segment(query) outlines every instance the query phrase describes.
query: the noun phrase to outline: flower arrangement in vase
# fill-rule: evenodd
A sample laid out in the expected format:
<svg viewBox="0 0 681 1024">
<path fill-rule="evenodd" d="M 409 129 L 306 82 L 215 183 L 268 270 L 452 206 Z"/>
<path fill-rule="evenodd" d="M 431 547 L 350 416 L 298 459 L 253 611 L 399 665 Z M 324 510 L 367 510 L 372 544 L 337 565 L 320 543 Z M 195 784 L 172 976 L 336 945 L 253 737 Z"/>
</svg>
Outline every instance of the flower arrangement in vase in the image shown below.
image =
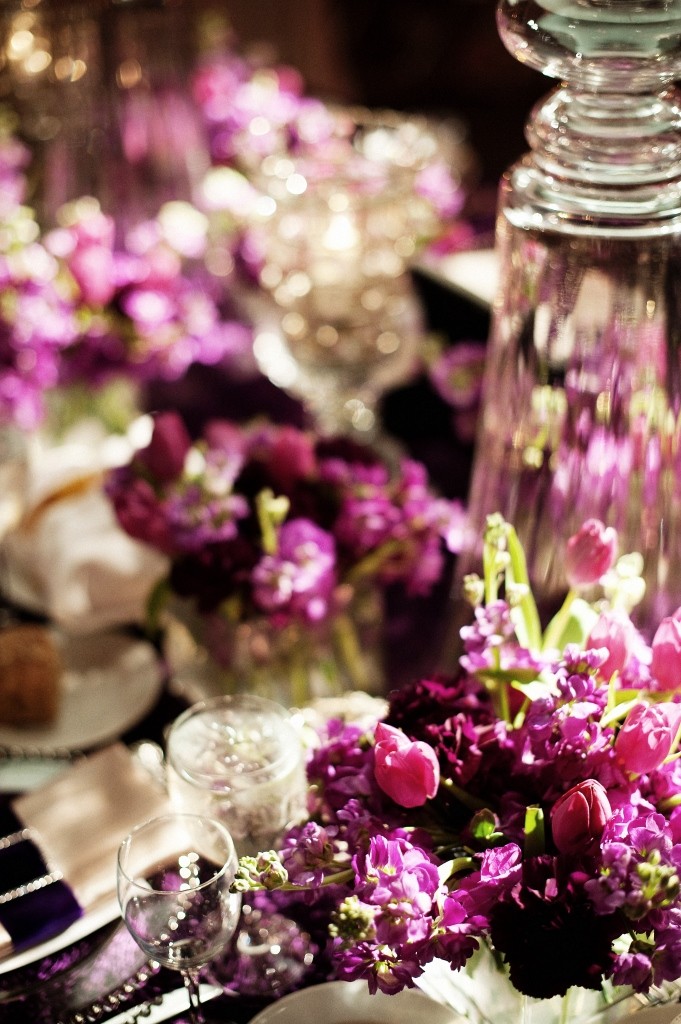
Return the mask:
<svg viewBox="0 0 681 1024">
<path fill-rule="evenodd" d="M 427 594 L 445 571 L 446 551 L 458 546 L 465 519 L 461 505 L 434 496 L 423 465 L 406 459 L 394 472 L 375 452 L 344 440 L 320 439 L 298 428 L 262 422 L 244 426 L 224 421 L 211 421 L 198 441 L 191 440 L 178 413 L 168 412 L 156 416 L 151 441 L 129 464 L 113 471 L 106 486 L 120 525 L 131 535 L 168 555 L 169 571 L 151 603 L 154 608 L 171 598 L 176 609 L 178 598 L 223 674 L 224 686 L 263 689 L 287 703 L 298 703 L 316 694 L 352 688 L 381 690 L 380 647 L 383 591 L 399 584 L 411 595 Z M 321 679 L 311 686 L 311 672 Z"/>
<path fill-rule="evenodd" d="M 495 972 L 520 995 L 546 1001 L 575 989 L 598 992 L 614 986 L 642 994 L 681 976 L 681 772 L 678 749 L 681 720 L 681 616 L 663 619 L 650 645 L 632 625 L 628 612 L 641 593 L 638 559 L 617 554 L 617 533 L 596 521 L 587 522 L 567 545 L 566 569 L 573 586 L 562 609 L 543 632 L 528 582 L 524 554 L 513 528 L 497 515 L 488 518 L 484 541 L 484 577 L 468 577 L 465 589 L 475 604 L 474 620 L 462 629 L 463 650 L 457 675 L 427 677 L 390 694 L 387 716 L 370 728 L 329 721 L 308 761 L 310 818 L 287 832 L 280 849 L 241 860 L 239 887 L 266 891 L 278 904 L 308 896 L 319 906 L 327 897 L 328 949 L 337 978 L 366 979 L 371 990 L 392 993 L 417 983 L 432 961 L 441 960 L 455 973 L 476 964 L 484 948 L 503 970 Z M 579 593 L 599 582 L 605 597 L 588 604 Z"/>
</svg>

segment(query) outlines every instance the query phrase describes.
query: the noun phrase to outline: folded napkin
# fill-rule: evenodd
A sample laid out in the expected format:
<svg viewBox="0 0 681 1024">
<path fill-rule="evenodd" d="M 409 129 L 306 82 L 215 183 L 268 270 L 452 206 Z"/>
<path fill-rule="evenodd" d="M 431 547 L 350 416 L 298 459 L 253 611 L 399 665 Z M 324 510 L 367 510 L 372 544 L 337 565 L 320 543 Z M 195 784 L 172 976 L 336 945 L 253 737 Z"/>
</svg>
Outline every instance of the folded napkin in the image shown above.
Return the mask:
<svg viewBox="0 0 681 1024">
<path fill-rule="evenodd" d="M 55 448 L 34 449 L 31 454 L 25 509 L 20 524 L 3 540 L 3 571 L 9 598 L 49 618 L 69 634 L 82 634 L 143 621 L 148 596 L 156 581 L 168 571 L 166 558 L 130 537 L 119 526 L 103 489 L 104 471 L 130 449 L 111 446 L 106 438 L 94 436 L 86 442 L 81 439 Z"/>
<path fill-rule="evenodd" d="M 0 842 L 0 958 L 60 933 L 86 912 L 93 910 L 114 899 L 116 890 L 116 858 L 119 845 L 134 826 L 169 809 L 167 795 L 134 758 L 122 743 L 116 743 L 77 762 L 45 786 L 14 800 L 12 809 L 17 829 Z"/>
</svg>

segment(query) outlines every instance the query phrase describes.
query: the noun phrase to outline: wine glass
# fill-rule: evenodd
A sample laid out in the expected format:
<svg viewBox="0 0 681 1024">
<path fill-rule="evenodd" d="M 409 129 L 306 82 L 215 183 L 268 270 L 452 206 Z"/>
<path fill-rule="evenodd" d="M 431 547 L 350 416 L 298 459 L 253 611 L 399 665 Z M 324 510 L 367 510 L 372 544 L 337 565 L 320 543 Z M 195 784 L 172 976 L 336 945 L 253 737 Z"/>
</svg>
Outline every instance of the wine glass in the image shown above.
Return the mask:
<svg viewBox="0 0 681 1024">
<path fill-rule="evenodd" d="M 377 404 L 382 392 L 414 375 L 424 331 L 419 306 L 407 270 L 419 242 L 435 232 L 438 219 L 429 200 L 418 192 L 419 175 L 444 158 L 439 136 L 423 119 L 394 113 L 339 108 L 334 111 L 332 134 L 311 148 L 301 147 L 294 153 L 276 153 L 266 158 L 253 181 L 263 195 L 256 207 L 256 237 L 260 237 L 263 259 L 259 282 L 280 311 L 280 331 L 260 330 L 253 349 L 263 373 L 303 400 L 319 432 L 329 434 L 346 433 L 358 440 L 372 440 L 377 431 Z"/>
<path fill-rule="evenodd" d="M 169 731 L 166 748 L 169 793 L 175 808 L 208 815 L 224 823 L 231 833 L 239 856 L 249 856 L 274 847 L 289 824 L 305 815 L 306 781 L 302 738 L 289 711 L 275 702 L 257 695 L 245 693 L 219 696 L 195 704 L 176 719 Z"/>
<path fill-rule="evenodd" d="M 124 921 L 133 938 L 149 957 L 181 973 L 187 990 L 191 1024 L 206 1024 L 200 1005 L 198 973 L 200 967 L 216 956 L 227 944 L 235 933 L 240 914 L 241 898 L 230 891 L 238 865 L 234 844 L 228 830 L 224 825 L 205 816 L 171 813 L 140 824 L 123 842 L 119 849 L 117 865 L 117 883 L 118 897 Z"/>
<path fill-rule="evenodd" d="M 290 712 L 282 705 L 258 695 L 246 693 L 220 696 L 199 702 L 182 714 L 171 726 L 166 743 L 167 786 L 174 806 L 181 810 L 192 809 L 223 822 L 232 835 L 239 856 L 250 856 L 275 848 L 288 825 L 305 816 L 307 787 L 303 740 Z M 292 970 L 305 967 L 298 963 L 301 934 L 295 922 L 281 914 L 271 914 L 245 903 L 236 948 L 241 978 L 254 977 L 257 983 L 255 995 L 280 994 Z M 273 961 L 282 964 L 282 972 L 272 970 Z"/>
</svg>

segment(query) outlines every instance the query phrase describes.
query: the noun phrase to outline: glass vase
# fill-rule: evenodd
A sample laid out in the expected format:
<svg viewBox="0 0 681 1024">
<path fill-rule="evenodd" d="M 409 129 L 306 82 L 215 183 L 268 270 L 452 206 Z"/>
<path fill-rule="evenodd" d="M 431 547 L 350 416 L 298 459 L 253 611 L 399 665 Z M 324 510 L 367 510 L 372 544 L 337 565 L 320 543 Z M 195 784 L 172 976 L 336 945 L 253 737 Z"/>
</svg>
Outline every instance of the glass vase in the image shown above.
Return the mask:
<svg viewBox="0 0 681 1024">
<path fill-rule="evenodd" d="M 164 651 L 175 686 L 194 699 L 220 694 L 248 693 L 267 698 L 287 707 L 303 707 L 320 698 L 334 698 L 356 690 L 380 696 L 384 690 L 382 648 L 384 612 L 381 592 L 371 589 L 354 594 L 346 609 L 321 623 L 289 622 L 283 625 L 261 615 L 233 620 L 226 609 L 200 615 L 186 602 L 173 601 L 164 623 Z"/>
<path fill-rule="evenodd" d="M 500 282 L 494 310 L 470 503 L 473 535 L 480 535 L 487 514 L 498 511 L 514 524 L 526 549 L 532 584 L 548 615 L 568 588 L 562 570 L 565 541 L 588 517 L 596 517 L 619 529 L 621 553 L 637 550 L 643 556 L 646 595 L 633 617 L 645 634 L 681 604 L 681 428 L 681 103 L 673 82 L 681 70 L 681 0 L 499 0 L 497 15 L 501 39 L 516 59 L 562 82 L 531 114 L 526 133 L 531 150 L 501 180 L 497 233 Z M 460 562 L 463 573 L 477 568 L 479 552 L 469 550 Z"/>
</svg>

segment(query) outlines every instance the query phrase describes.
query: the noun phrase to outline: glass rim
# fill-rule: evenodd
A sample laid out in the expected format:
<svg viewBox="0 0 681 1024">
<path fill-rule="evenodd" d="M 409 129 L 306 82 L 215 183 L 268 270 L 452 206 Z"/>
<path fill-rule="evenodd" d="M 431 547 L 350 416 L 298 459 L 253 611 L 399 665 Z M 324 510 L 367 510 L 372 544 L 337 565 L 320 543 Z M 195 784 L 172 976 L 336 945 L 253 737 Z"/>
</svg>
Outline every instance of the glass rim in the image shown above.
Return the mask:
<svg viewBox="0 0 681 1024">
<path fill-rule="evenodd" d="M 170 825 L 174 822 L 180 823 L 185 821 L 206 823 L 228 841 L 229 853 L 227 860 L 206 879 L 193 887 L 156 889 L 145 880 L 144 891 L 156 895 L 178 895 L 185 892 L 198 892 L 214 884 L 226 873 L 232 863 L 235 873 L 238 866 L 238 858 L 234 841 L 229 830 L 221 821 L 204 814 L 195 814 L 180 812 L 169 812 L 141 822 L 132 829 L 119 845 L 117 853 L 117 865 L 119 873 L 128 883 L 139 887 L 139 871 L 133 876 L 123 861 L 123 852 L 129 850 L 134 839 L 145 831 L 164 824 Z"/>
<path fill-rule="evenodd" d="M 198 770 L 187 764 L 173 752 L 174 741 L 186 723 L 208 712 L 217 709 L 251 705 L 254 710 L 260 709 L 264 713 L 274 713 L 295 744 L 297 733 L 292 714 L 285 706 L 267 698 L 254 694 L 236 694 L 220 695 L 197 702 L 183 712 L 173 721 L 168 732 L 166 742 L 166 756 L 168 764 L 180 777 L 196 783 L 211 783 L 211 788 L 216 792 L 233 790 L 234 786 L 228 777 L 209 771 Z M 252 781 L 268 775 L 291 760 L 292 748 L 287 744 L 277 758 L 250 771 L 242 773 L 240 777 Z M 296 754 L 301 749 L 296 743 Z"/>
</svg>

